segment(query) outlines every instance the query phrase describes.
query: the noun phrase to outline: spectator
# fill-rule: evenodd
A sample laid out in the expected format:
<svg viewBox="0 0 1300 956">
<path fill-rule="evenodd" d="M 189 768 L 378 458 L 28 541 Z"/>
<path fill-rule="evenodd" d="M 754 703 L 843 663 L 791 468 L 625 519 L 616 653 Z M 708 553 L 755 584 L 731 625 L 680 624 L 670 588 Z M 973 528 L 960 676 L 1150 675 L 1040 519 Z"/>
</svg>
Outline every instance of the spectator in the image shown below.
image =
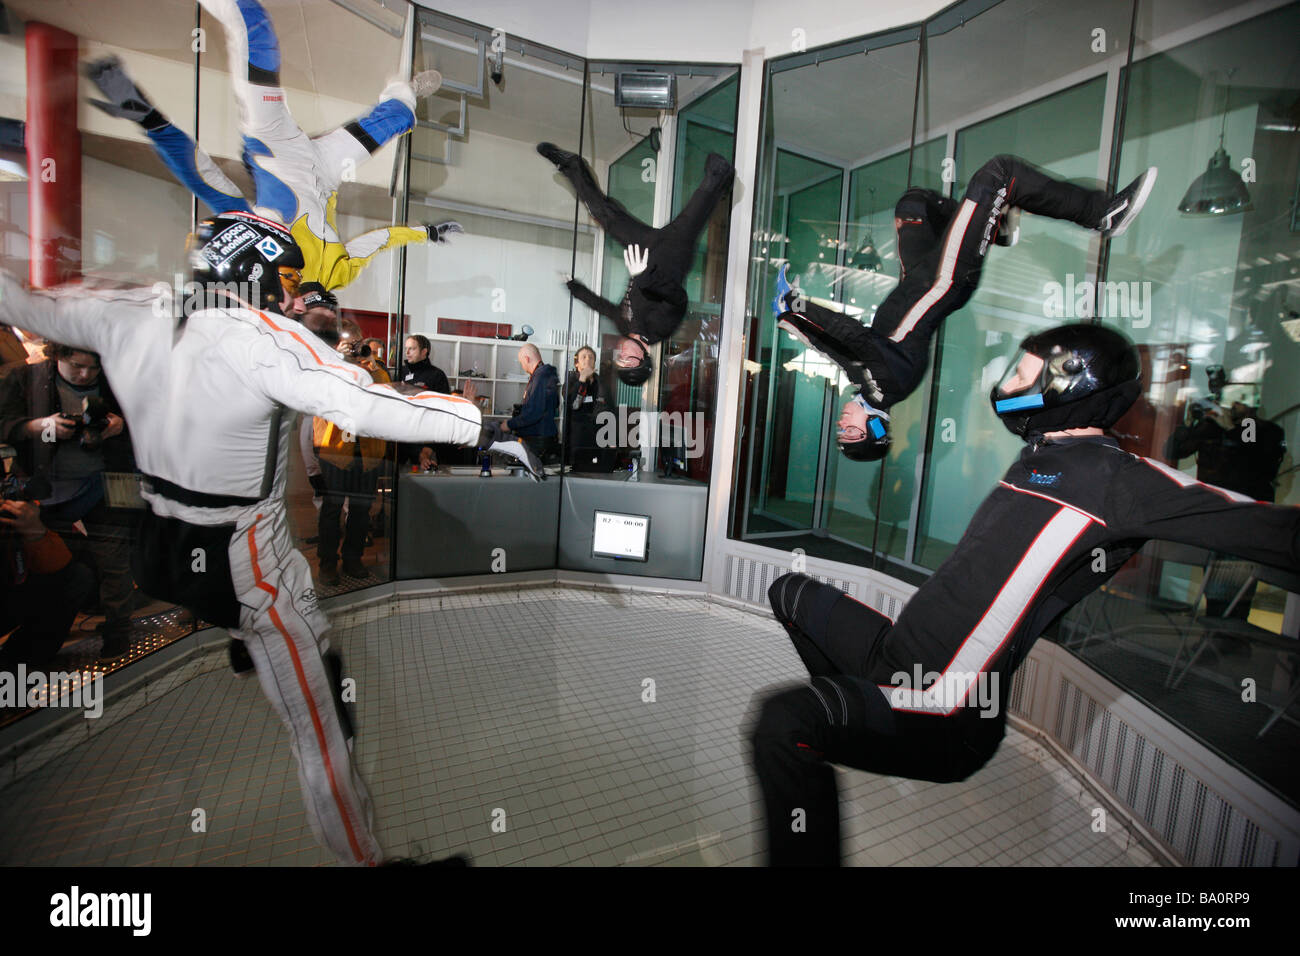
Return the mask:
<svg viewBox="0 0 1300 956">
<path fill-rule="evenodd" d="M 364 579 L 370 575 L 362 561 L 372 510 L 378 507 L 378 486 L 385 460 L 387 444 L 383 440 L 357 436 L 323 418 L 315 418 L 313 425 L 313 445 L 317 452 L 325 491 L 318 518 L 318 557 L 321 582 L 327 585 L 337 585 L 339 581 L 338 565 L 341 541 L 343 573 L 352 578 Z M 352 319 L 343 319 L 338 350 L 350 363 L 361 365 L 370 357 L 359 327 Z M 391 380 L 381 365 L 370 373 L 374 381 L 383 384 Z M 345 530 L 341 529 L 342 510 L 346 502 L 348 511 Z"/>
<path fill-rule="evenodd" d="M 410 335 L 405 341 L 404 352 L 406 363 L 401 372 L 400 380 L 437 393 L 449 394 L 451 390 L 448 378 L 444 372 L 430 361 L 429 357 L 431 346 L 430 340 L 422 335 Z"/>
<path fill-rule="evenodd" d="M 383 366 L 386 372 L 390 371 L 386 361 L 386 347 L 382 339 L 375 337 L 370 337 L 365 340 L 365 344 L 370 348 L 371 361 L 378 366 Z"/>
<path fill-rule="evenodd" d="M 558 431 L 555 419 L 558 409 L 558 373 L 555 367 L 542 362 L 540 353 L 535 345 L 528 343 L 519 348 L 518 362 L 524 372 L 530 376 L 519 412 L 502 425 L 502 431 L 516 435 L 543 461 L 554 456 Z"/>
<path fill-rule="evenodd" d="M 0 671 L 13 671 L 20 663 L 39 670 L 46 670 L 67 637 L 79 607 L 93 594 L 95 587 L 94 575 L 87 567 L 73 560 L 71 552 L 59 536 L 42 524 L 37 503 L 29 501 L 7 499 L 0 501 L 0 634 L 13 631 L 0 650 Z"/>
<path fill-rule="evenodd" d="M 568 464 L 576 471 L 600 471 L 600 456 L 596 441 L 597 427 L 596 417 L 599 400 L 599 379 L 596 369 L 597 361 L 595 351 L 588 346 L 582 346 L 574 356 L 574 368 L 569 373 L 565 391 L 565 399 L 568 406 L 566 422 L 566 452 Z"/>
<path fill-rule="evenodd" d="M 424 335 L 415 334 L 407 337 L 404 344 L 405 365 L 400 371 L 399 378 L 403 383 L 441 394 L 451 394 L 452 390 L 446 373 L 429 360 L 431 341 Z M 400 464 L 418 463 L 424 471 L 436 467 L 440 460 L 444 461 L 456 446 L 420 446 L 404 444 L 399 447 L 398 458 Z"/>
<path fill-rule="evenodd" d="M 1211 398 L 1193 403 L 1190 409 L 1191 423 L 1178 426 L 1168 441 L 1165 456 L 1175 462 L 1195 454 L 1197 461 L 1197 480 L 1265 502 L 1275 502 L 1275 479 L 1287 449 L 1282 427 L 1261 417 L 1256 385 L 1216 381 L 1211 375 Z M 1249 570 L 1242 564 L 1239 574 L 1219 574 L 1206 592 L 1206 617 L 1224 617 L 1231 606 L 1231 617 L 1245 622 L 1249 617 L 1257 582 L 1251 582 L 1244 592 L 1240 591 Z M 1250 652 L 1249 644 L 1217 633 L 1211 642 L 1211 649 L 1226 655 L 1247 656 Z M 1216 568 L 1231 567 L 1232 558 L 1216 555 Z"/>
<path fill-rule="evenodd" d="M 41 521 L 62 538 L 78 560 L 97 568 L 99 600 L 104 614 L 102 655 L 107 658 L 122 656 L 129 648 L 134 585 L 130 566 L 133 511 L 111 508 L 106 499 L 105 472 L 135 472 L 135 464 L 127 428 L 118 402 L 101 370 L 99 355 L 50 342 L 44 362 L 10 366 L 0 378 L 0 436 L 17 449 L 22 472 L 49 480 L 52 492 L 42 500 Z"/>
</svg>

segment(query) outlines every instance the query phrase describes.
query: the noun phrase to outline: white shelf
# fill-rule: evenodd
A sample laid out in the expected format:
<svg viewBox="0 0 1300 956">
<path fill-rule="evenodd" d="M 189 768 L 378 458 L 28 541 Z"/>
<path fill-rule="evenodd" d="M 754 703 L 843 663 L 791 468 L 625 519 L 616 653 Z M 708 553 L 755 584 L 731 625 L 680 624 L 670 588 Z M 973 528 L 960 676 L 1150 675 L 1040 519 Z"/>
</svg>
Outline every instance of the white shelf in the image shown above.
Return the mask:
<svg viewBox="0 0 1300 956">
<path fill-rule="evenodd" d="M 513 405 L 521 400 L 528 381 L 517 365 L 517 352 L 525 344 L 535 344 L 542 356 L 543 362 L 554 366 L 561 374 L 567 366 L 567 351 L 564 347 L 528 343 L 507 339 L 493 339 L 465 336 L 426 334 L 431 344 L 429 360 L 445 372 L 454 388 L 472 380 L 481 392 L 479 398 L 487 398 L 487 408 L 482 409 L 484 418 L 509 419 L 509 412 L 497 412 L 498 396 L 502 399 L 501 404 Z M 507 393 L 497 391 L 503 386 L 518 386 L 518 394 L 506 402 Z M 486 373 L 486 377 L 462 375 L 461 370 L 467 368 Z M 475 362 L 466 361 L 470 355 L 474 356 Z M 501 377 L 517 373 L 517 378 Z"/>
</svg>

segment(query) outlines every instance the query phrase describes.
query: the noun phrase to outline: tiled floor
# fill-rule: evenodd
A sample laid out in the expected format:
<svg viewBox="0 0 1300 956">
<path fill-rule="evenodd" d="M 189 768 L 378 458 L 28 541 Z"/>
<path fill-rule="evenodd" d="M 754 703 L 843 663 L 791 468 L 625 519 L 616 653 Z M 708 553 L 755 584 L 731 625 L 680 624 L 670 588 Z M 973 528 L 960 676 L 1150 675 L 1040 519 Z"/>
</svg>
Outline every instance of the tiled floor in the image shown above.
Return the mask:
<svg viewBox="0 0 1300 956">
<path fill-rule="evenodd" d="M 359 761 L 374 798 L 380 840 L 391 852 L 428 858 L 463 850 L 479 865 L 745 865 L 757 863 L 759 809 L 745 760 L 742 729 L 754 690 L 801 676 L 784 634 L 771 619 L 687 597 L 549 589 L 401 599 L 334 615 L 333 641 L 344 650 L 357 691 Z M 320 865 L 332 862 L 308 828 L 287 739 L 253 681 L 233 677 L 221 651 L 189 679 L 0 791 L 0 864 Z M 1011 730 L 993 762 L 964 784 L 937 785 L 840 770 L 846 841 L 857 865 L 1150 865 L 1154 862 L 1112 816 L 1105 833 L 1092 832 L 1096 800 L 1037 743 Z"/>
</svg>

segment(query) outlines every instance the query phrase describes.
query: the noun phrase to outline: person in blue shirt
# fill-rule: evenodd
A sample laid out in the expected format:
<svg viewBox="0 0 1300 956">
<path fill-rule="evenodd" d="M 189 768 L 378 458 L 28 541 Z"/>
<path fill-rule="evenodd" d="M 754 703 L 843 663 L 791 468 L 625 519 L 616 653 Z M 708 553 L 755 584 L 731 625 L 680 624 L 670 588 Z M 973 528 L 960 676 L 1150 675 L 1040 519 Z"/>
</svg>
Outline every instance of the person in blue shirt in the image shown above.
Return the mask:
<svg viewBox="0 0 1300 956">
<path fill-rule="evenodd" d="M 559 402 L 558 372 L 554 366 L 542 362 L 541 354 L 535 345 L 528 343 L 520 348 L 518 360 L 524 372 L 529 375 L 529 380 L 519 412 L 502 425 L 502 431 L 514 434 L 533 450 L 534 454 L 544 461 L 555 452 L 558 432 L 556 421 Z"/>
</svg>

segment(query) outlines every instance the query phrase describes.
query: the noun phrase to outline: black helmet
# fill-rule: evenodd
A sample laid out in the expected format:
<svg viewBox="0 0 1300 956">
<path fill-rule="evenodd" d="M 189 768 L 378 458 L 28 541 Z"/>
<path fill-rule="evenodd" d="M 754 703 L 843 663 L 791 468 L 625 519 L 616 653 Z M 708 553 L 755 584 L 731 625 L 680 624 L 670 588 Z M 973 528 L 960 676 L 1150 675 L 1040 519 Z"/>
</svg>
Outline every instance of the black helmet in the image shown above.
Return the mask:
<svg viewBox="0 0 1300 956">
<path fill-rule="evenodd" d="M 616 372 L 619 378 L 624 384 L 635 387 L 643 385 L 650 377 L 653 371 L 653 362 L 650 355 L 650 345 L 640 333 L 631 332 L 621 337 L 614 355 Z M 637 347 L 641 352 L 638 364 L 629 366 L 618 365 L 618 358 L 625 353 L 624 350 L 629 344 Z M 624 307 L 626 315 L 627 305 L 625 301 Z"/>
<path fill-rule="evenodd" d="M 991 391 L 990 400 L 996 413 L 1011 432 L 1025 439 L 1050 432 L 1089 427 L 1108 428 L 1120 419 L 1141 392 L 1139 356 L 1133 344 L 1121 332 L 1099 325 L 1082 323 L 1061 326 L 1027 337 L 1002 379 Z M 1008 389 L 1025 355 L 1032 355 L 1044 360 L 1035 381 Z"/>
<path fill-rule="evenodd" d="M 213 293 L 223 286 L 243 301 L 256 308 L 278 310 L 285 291 L 281 281 L 281 268 L 296 274 L 304 265 L 303 254 L 287 229 L 279 224 L 249 213 L 230 211 L 202 220 L 191 237 L 190 257 L 193 279 L 206 287 L 205 301 L 214 302 Z"/>
<path fill-rule="evenodd" d="M 639 365 L 626 367 L 622 366 L 616 366 L 617 375 L 624 384 L 635 387 L 643 385 L 651 376 L 653 369 L 653 364 L 647 354 Z"/>
<path fill-rule="evenodd" d="M 852 400 L 863 407 L 867 414 L 866 437 L 856 441 L 847 441 L 839 440 L 838 444 L 841 452 L 848 458 L 855 461 L 878 461 L 886 456 L 891 446 L 891 439 L 889 431 L 889 415 L 869 404 L 859 391 Z"/>
</svg>

